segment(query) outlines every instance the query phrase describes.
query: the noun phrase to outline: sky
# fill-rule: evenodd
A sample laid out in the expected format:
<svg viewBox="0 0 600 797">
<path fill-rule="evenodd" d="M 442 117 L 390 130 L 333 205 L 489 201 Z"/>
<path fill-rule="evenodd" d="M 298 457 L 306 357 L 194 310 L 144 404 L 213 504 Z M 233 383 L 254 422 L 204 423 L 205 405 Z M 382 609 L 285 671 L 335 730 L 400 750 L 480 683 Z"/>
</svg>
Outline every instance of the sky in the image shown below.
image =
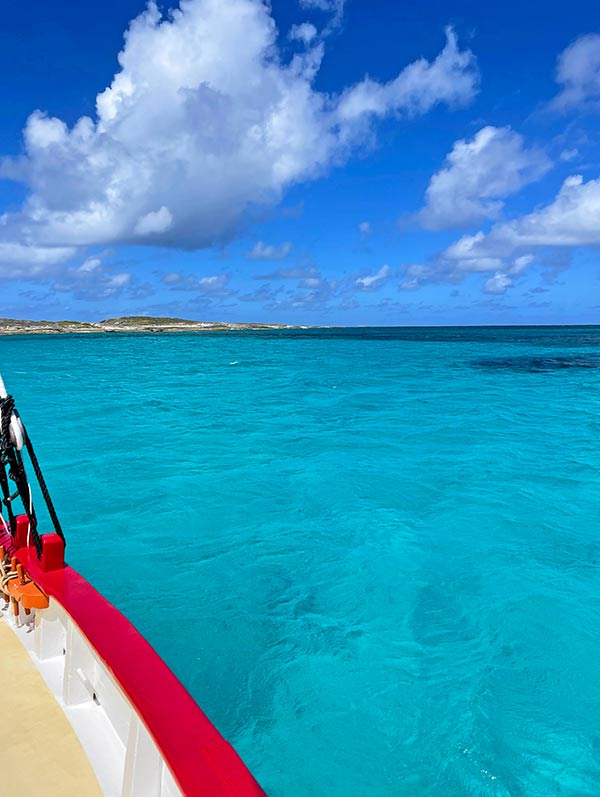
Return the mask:
<svg viewBox="0 0 600 797">
<path fill-rule="evenodd" d="M 500 3 L 374 0 L 183 0 L 178 4 L 114 0 L 98 4 L 34 0 L 4 8 L 0 36 L 0 317 L 97 320 L 122 315 L 167 315 L 206 320 L 341 325 L 534 324 L 600 323 L 600 21 L 592 3 L 573 0 L 568 8 L 537 1 Z"/>
</svg>

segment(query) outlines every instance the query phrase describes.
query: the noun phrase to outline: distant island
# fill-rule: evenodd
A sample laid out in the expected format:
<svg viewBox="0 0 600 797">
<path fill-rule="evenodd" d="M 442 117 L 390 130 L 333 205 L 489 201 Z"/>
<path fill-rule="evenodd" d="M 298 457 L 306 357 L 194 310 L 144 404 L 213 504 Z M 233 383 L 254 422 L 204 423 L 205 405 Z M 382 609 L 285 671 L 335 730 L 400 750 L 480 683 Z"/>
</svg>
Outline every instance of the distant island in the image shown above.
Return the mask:
<svg viewBox="0 0 600 797">
<path fill-rule="evenodd" d="M 141 316 L 127 316 L 107 319 L 97 322 L 85 322 L 65 320 L 59 321 L 38 321 L 7 319 L 0 318 L 0 335 L 31 334 L 111 333 L 128 332 L 144 333 L 179 332 L 196 331 L 200 332 L 252 330 L 289 329 L 294 327 L 282 324 L 239 323 L 227 322 L 203 322 L 177 318 Z"/>
</svg>

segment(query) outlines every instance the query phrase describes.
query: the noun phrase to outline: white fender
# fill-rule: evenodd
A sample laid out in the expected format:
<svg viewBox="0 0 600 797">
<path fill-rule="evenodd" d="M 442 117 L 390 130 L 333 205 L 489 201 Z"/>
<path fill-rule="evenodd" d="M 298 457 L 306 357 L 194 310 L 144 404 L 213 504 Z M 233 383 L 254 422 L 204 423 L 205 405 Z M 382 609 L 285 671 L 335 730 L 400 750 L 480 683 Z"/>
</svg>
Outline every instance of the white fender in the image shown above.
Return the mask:
<svg viewBox="0 0 600 797">
<path fill-rule="evenodd" d="M 22 450 L 24 443 L 24 432 L 22 422 L 13 413 L 10 424 L 10 429 L 11 439 L 14 445 L 19 451 Z M 0 398 L 6 398 L 8 394 L 1 373 L 0 376 Z"/>
<path fill-rule="evenodd" d="M 14 445 L 19 451 L 22 450 L 24 443 L 23 426 L 21 420 L 13 414 L 11 420 L 10 426 L 11 438 Z"/>
</svg>

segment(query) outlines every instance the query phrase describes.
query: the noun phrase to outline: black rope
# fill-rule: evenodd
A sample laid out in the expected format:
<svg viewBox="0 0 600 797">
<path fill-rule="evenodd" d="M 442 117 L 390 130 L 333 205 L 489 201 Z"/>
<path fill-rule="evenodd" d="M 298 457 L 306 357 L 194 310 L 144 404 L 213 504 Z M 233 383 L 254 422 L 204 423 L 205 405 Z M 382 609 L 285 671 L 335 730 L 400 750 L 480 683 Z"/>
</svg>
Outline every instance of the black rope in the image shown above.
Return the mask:
<svg viewBox="0 0 600 797">
<path fill-rule="evenodd" d="M 14 537 L 16 529 L 16 521 L 12 506 L 12 501 L 7 474 L 5 469 L 8 464 L 8 461 L 5 457 L 3 449 L 0 448 L 0 487 L 3 496 L 2 503 L 7 508 L 8 520 L 8 524 Z"/>
<path fill-rule="evenodd" d="M 21 452 L 16 448 L 11 439 L 10 432 L 10 425 L 12 416 L 19 418 L 14 406 L 14 399 L 10 396 L 0 400 L 0 409 L 2 421 L 0 428 L 0 484 L 4 497 L 3 503 L 7 506 L 13 534 L 15 530 L 14 510 L 11 503 L 18 494 L 22 502 L 24 509 L 29 521 L 29 529 L 38 557 L 41 558 L 42 544 L 38 529 L 37 519 L 30 495 L 30 488 Z M 64 535 L 53 504 L 33 446 L 25 429 L 22 425 L 24 442 L 53 525 L 56 533 L 65 541 Z M 10 496 L 9 479 L 14 482 L 17 490 L 15 495 Z M 8 466 L 8 474 L 4 471 Z"/>
<path fill-rule="evenodd" d="M 6 507 L 11 531 L 14 536 L 16 529 L 16 521 L 14 512 L 12 506 L 12 502 L 15 496 L 11 496 L 11 492 L 9 484 L 9 478 L 11 466 L 11 458 L 9 453 L 12 448 L 10 437 L 10 427 L 11 417 L 14 407 L 14 400 L 10 396 L 0 400 L 0 416 L 1 420 L 0 433 L 0 486 L 2 490 L 3 498 L 2 504 Z"/>
<path fill-rule="evenodd" d="M 24 442 L 37 479 L 43 497 L 56 534 L 66 543 L 65 536 L 57 515 L 42 472 L 34 449 L 28 434 L 24 427 Z"/>
<path fill-rule="evenodd" d="M 15 448 L 13 448 L 13 458 L 9 475 L 15 482 L 18 493 L 29 521 L 29 532 L 33 542 L 39 559 L 42 554 L 42 545 L 40 536 L 38 530 L 37 518 L 30 493 L 30 487 L 21 453 Z"/>
<path fill-rule="evenodd" d="M 0 400 L 1 422 L 0 433 L 2 449 L 4 450 L 10 446 L 10 425 L 12 413 L 14 410 L 14 400 L 11 395 Z"/>
</svg>

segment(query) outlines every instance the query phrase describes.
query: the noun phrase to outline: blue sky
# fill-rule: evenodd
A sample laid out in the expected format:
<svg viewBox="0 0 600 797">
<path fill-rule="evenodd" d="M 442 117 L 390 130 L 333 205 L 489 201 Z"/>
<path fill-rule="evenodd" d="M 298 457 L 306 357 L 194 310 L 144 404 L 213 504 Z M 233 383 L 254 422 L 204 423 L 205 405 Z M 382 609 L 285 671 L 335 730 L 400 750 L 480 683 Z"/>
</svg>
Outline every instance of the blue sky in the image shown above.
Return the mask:
<svg viewBox="0 0 600 797">
<path fill-rule="evenodd" d="M 600 28 L 591 3 L 573 2 L 568 10 L 539 2 L 498 4 L 345 0 L 273 0 L 270 7 L 257 0 L 183 0 L 178 7 L 123 0 L 106 0 L 101 7 L 63 2 L 14 4 L 4 11 L 0 51 L 3 98 L 0 129 L 0 317 L 97 319 L 124 314 L 174 315 L 202 319 L 327 324 L 593 323 L 600 321 L 600 151 L 597 133 L 600 119 Z"/>
</svg>

